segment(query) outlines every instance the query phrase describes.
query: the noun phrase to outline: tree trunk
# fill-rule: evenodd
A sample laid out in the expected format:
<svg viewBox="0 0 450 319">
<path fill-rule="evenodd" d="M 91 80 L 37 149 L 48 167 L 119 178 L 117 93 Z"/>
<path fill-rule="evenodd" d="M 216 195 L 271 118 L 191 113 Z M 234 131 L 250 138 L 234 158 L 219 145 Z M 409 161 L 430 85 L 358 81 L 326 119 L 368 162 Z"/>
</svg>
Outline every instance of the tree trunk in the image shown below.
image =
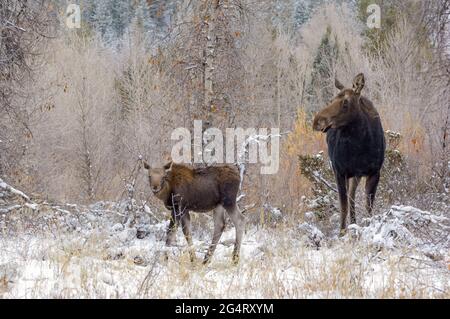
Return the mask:
<svg viewBox="0 0 450 319">
<path fill-rule="evenodd" d="M 214 0 L 210 1 L 208 0 L 204 22 L 206 23 L 206 47 L 204 51 L 205 64 L 204 73 L 204 101 L 205 109 L 208 113 L 208 121 L 207 126 L 211 126 L 212 114 L 215 110 L 214 101 L 213 71 L 214 73 L 214 56 L 216 47 L 217 35 L 216 37 L 215 23 L 217 12 L 219 5 L 219 0 Z"/>
<path fill-rule="evenodd" d="M 81 87 L 79 94 L 79 100 L 78 102 L 80 110 L 80 119 L 79 119 L 81 127 L 81 162 L 81 172 L 82 178 L 86 188 L 86 195 L 91 202 L 95 197 L 94 182 L 93 165 L 91 155 L 90 139 L 88 131 L 88 107 L 87 94 L 86 78 L 83 76 Z"/>
</svg>

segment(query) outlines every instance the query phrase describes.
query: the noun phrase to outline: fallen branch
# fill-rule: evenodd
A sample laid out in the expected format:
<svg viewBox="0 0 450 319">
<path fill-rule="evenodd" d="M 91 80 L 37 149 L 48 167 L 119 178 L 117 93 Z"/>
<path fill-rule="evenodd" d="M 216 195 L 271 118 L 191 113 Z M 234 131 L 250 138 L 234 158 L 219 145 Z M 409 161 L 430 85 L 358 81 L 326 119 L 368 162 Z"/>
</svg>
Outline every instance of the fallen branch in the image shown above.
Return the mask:
<svg viewBox="0 0 450 319">
<path fill-rule="evenodd" d="M 16 189 L 13 187 L 4 182 L 1 178 L 0 180 L 0 189 L 3 189 L 9 192 L 19 196 L 26 200 L 26 201 L 30 201 L 30 198 L 21 191 Z"/>
<path fill-rule="evenodd" d="M 14 210 L 17 209 L 22 208 L 22 206 L 20 205 L 12 205 L 12 206 L 5 208 L 0 208 L 0 213 L 3 214 L 9 213 L 9 212 Z"/>
</svg>

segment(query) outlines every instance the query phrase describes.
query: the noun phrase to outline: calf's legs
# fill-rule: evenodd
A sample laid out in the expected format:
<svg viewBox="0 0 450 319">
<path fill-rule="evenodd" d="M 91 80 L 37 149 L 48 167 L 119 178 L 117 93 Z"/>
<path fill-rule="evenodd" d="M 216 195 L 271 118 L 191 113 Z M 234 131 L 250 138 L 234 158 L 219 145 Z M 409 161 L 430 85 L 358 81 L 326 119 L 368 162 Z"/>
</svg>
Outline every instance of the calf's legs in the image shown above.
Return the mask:
<svg viewBox="0 0 450 319">
<path fill-rule="evenodd" d="M 235 233 L 236 231 L 235 238 L 235 243 L 232 257 L 233 261 L 236 265 L 239 261 L 240 249 L 242 241 L 243 234 L 245 226 L 245 218 L 235 205 L 235 206 L 228 209 L 227 208 L 227 212 L 235 227 Z"/>
<path fill-rule="evenodd" d="M 206 254 L 204 258 L 203 264 L 206 264 L 210 261 L 213 254 L 216 248 L 222 234 L 225 228 L 225 209 L 221 206 L 220 205 L 215 208 L 213 215 L 214 223 L 214 231 L 212 241 Z"/>
<path fill-rule="evenodd" d="M 243 234 L 245 226 L 245 218 L 242 214 L 238 209 L 236 205 L 225 209 L 223 206 L 218 206 L 214 211 L 214 231 L 213 235 L 212 242 L 204 259 L 204 264 L 209 262 L 216 248 L 222 234 L 225 228 L 226 221 L 225 218 L 225 211 L 227 212 L 236 229 L 236 236 L 234 248 L 232 257 L 233 259 L 233 263 L 238 263 L 239 259 L 240 252 L 240 248 L 242 243 Z"/>
<path fill-rule="evenodd" d="M 166 236 L 166 246 L 172 246 L 176 245 L 176 234 L 178 227 L 180 219 L 180 218 L 181 217 L 177 216 L 177 212 L 176 209 L 174 209 L 171 214 L 171 216 Z"/>
<path fill-rule="evenodd" d="M 203 264 L 209 263 L 225 228 L 226 221 L 225 218 L 226 217 L 225 212 L 227 212 L 236 229 L 235 242 L 232 258 L 234 263 L 238 263 L 243 234 L 245 226 L 245 218 L 235 205 L 225 208 L 221 205 L 220 205 L 215 208 L 213 216 L 214 222 L 214 231 L 212 241 L 204 258 Z M 167 233 L 166 245 L 171 246 L 176 244 L 176 233 L 179 223 L 181 222 L 183 233 L 188 244 L 191 261 L 194 261 L 194 252 L 192 249 L 192 238 L 190 230 L 190 216 L 189 211 L 184 212 L 181 216 L 177 215 L 177 211 L 175 208 L 172 213 Z"/>
<path fill-rule="evenodd" d="M 195 255 L 192 246 L 193 245 L 192 238 L 190 230 L 190 216 L 189 211 L 186 211 L 181 218 L 182 231 L 188 244 L 188 246 L 190 257 L 191 262 L 193 262 L 195 258 Z"/>
</svg>

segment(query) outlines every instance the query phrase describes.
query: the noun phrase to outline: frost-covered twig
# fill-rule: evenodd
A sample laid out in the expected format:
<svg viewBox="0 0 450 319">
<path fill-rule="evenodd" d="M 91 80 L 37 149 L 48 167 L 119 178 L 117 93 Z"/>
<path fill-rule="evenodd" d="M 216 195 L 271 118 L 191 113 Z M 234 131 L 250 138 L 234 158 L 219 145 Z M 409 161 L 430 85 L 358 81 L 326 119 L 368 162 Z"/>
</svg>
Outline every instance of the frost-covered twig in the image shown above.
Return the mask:
<svg viewBox="0 0 450 319">
<path fill-rule="evenodd" d="M 237 202 L 241 201 L 246 195 L 245 194 L 241 194 L 237 197 L 236 202 Z"/>
<path fill-rule="evenodd" d="M 131 226 L 135 219 L 135 202 L 134 198 L 135 188 L 137 177 L 142 160 L 142 156 L 139 155 L 135 165 L 125 186 L 126 192 L 126 200 L 125 213 L 126 217 L 123 223 L 127 227 Z"/>
<path fill-rule="evenodd" d="M 181 211 L 179 205 L 177 205 L 176 206 L 175 197 L 179 197 L 181 198 L 179 202 L 180 204 L 182 199 L 181 196 L 179 194 L 175 195 L 176 194 L 172 194 L 172 205 L 175 216 L 174 216 L 175 218 L 182 217 L 185 211 L 185 206 Z M 179 210 L 177 213 L 176 208 L 176 207 L 178 206 Z"/>
<path fill-rule="evenodd" d="M 146 295 L 148 293 L 148 289 L 154 284 L 155 280 L 154 280 L 158 275 L 159 274 L 154 272 L 158 263 L 160 255 L 160 253 L 156 252 L 153 257 L 153 261 L 148 272 L 144 278 L 138 290 L 138 295 L 142 294 Z"/>
<path fill-rule="evenodd" d="M 156 221 L 160 223 L 161 222 L 163 222 L 153 213 L 148 205 L 147 206 L 145 201 L 142 206 L 144 211 L 144 212 L 153 217 Z"/>
<path fill-rule="evenodd" d="M 322 183 L 330 189 L 335 192 L 338 192 L 336 188 L 333 187 L 327 180 L 323 178 L 319 172 L 315 171 L 314 171 L 312 175 L 316 181 Z"/>
<path fill-rule="evenodd" d="M 27 32 L 24 28 L 20 27 L 13 23 L 9 21 L 6 21 L 6 24 L 23 32 Z"/>
<path fill-rule="evenodd" d="M 287 132 L 276 134 L 266 134 L 268 135 L 260 134 L 254 134 L 245 139 L 241 146 L 241 150 L 242 151 L 238 152 L 237 165 L 239 167 L 240 179 L 239 191 L 243 190 L 242 189 L 243 180 L 246 168 L 245 165 L 245 161 L 246 155 L 248 152 L 248 147 L 249 147 L 251 143 L 258 143 L 258 144 L 262 141 L 267 141 L 269 138 L 274 137 L 280 137 L 289 133 L 291 133 L 289 131 Z"/>
</svg>

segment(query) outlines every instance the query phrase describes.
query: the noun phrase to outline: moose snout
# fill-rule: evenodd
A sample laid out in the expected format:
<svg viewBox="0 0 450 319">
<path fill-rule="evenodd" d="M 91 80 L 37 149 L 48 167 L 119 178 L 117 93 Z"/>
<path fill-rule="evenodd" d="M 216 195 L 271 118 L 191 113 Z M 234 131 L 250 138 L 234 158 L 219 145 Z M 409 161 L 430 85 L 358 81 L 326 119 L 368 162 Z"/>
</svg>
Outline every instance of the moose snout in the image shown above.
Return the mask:
<svg viewBox="0 0 450 319">
<path fill-rule="evenodd" d="M 316 116 L 314 119 L 313 124 L 313 130 L 318 131 L 326 132 L 330 127 L 331 126 L 328 120 L 324 117 L 320 116 Z"/>
</svg>

